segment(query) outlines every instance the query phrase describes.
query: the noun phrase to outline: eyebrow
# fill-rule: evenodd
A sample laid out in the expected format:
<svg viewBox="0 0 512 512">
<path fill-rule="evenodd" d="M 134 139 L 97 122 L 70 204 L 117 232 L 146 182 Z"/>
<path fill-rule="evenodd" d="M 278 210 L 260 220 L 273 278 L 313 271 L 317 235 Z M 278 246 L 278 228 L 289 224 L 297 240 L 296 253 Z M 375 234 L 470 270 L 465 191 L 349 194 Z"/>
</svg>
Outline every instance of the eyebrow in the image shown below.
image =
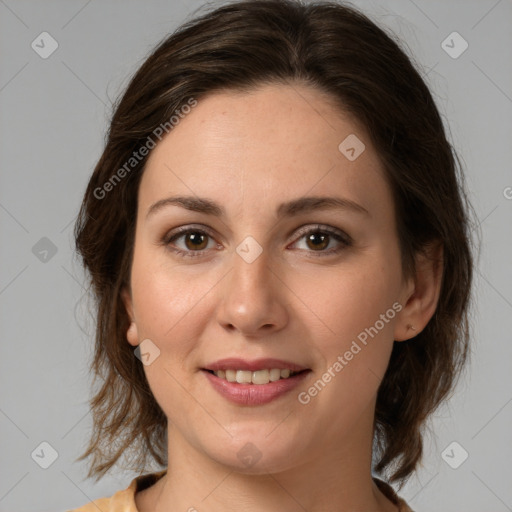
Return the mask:
<svg viewBox="0 0 512 512">
<path fill-rule="evenodd" d="M 353 212 L 370 216 L 368 210 L 359 204 L 346 198 L 323 196 L 314 196 L 310 197 L 303 197 L 280 204 L 276 211 L 277 218 L 290 217 L 319 210 L 329 210 L 336 209 L 353 211 Z M 150 206 L 146 215 L 146 219 L 168 206 L 179 206 L 188 210 L 221 218 L 225 216 L 225 211 L 223 207 L 210 199 L 191 196 L 174 196 L 159 200 Z"/>
</svg>

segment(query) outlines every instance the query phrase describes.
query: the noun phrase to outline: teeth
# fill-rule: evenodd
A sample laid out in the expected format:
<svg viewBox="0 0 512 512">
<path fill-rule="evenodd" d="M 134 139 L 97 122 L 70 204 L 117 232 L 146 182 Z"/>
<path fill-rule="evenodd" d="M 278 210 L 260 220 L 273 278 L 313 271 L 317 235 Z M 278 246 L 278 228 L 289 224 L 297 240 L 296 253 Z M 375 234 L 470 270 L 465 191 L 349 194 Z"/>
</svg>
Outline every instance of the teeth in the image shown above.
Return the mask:
<svg viewBox="0 0 512 512">
<path fill-rule="evenodd" d="M 269 378 L 271 382 L 279 380 L 281 377 L 281 370 L 277 369 L 271 369 L 269 373 Z"/>
<path fill-rule="evenodd" d="M 295 373 L 287 369 L 266 369 L 257 371 L 235 370 L 230 369 L 226 370 L 221 370 L 212 372 L 221 379 L 225 379 L 229 382 L 236 382 L 240 384 L 258 384 L 256 385 L 267 384 L 282 379 L 286 379 Z"/>
<path fill-rule="evenodd" d="M 243 371 L 240 370 L 236 371 L 236 382 L 240 384 L 245 383 L 251 383 L 252 375 L 253 374 L 249 371 Z"/>
</svg>

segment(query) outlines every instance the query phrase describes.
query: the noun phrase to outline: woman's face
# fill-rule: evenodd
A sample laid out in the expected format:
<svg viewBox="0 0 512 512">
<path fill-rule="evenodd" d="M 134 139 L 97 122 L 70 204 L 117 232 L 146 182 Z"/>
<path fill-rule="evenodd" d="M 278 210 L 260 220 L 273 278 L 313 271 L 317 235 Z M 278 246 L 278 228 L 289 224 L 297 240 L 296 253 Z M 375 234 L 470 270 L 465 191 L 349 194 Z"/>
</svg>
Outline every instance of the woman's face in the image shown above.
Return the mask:
<svg viewBox="0 0 512 512">
<path fill-rule="evenodd" d="M 267 85 L 249 93 L 219 92 L 202 99 L 151 152 L 140 184 L 130 294 L 123 297 L 136 328 L 129 331 L 129 343 L 141 346 L 148 381 L 155 398 L 168 418 L 170 447 L 252 473 L 286 470 L 319 458 L 347 456 L 355 451 L 369 458 L 376 395 L 398 331 L 403 332 L 401 309 L 410 294 L 411 282 L 403 280 L 392 196 L 377 155 L 365 131 L 347 115 L 333 107 L 322 93 L 305 86 Z M 286 369 L 307 369 L 296 377 L 274 381 Z M 271 382 L 267 384 L 227 383 L 233 376 L 241 381 Z M 168 199 L 179 196 L 187 200 L 172 202 Z"/>
</svg>

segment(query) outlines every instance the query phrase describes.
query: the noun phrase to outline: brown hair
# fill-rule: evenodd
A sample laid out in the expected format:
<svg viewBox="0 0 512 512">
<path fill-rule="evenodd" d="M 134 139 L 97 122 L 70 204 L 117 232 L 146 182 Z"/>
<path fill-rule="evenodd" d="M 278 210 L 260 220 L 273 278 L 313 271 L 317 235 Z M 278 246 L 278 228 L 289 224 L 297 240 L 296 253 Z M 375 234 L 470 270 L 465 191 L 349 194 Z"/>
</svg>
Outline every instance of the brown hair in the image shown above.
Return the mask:
<svg viewBox="0 0 512 512">
<path fill-rule="evenodd" d="M 375 472 L 388 471 L 391 481 L 406 481 L 422 457 L 422 436 L 426 418 L 448 397 L 468 355 L 470 290 L 473 270 L 469 214 L 472 210 L 464 190 L 460 163 L 446 136 L 440 116 L 428 88 L 408 56 L 390 36 L 357 10 L 332 2 L 312 2 L 305 4 L 289 0 L 255 0 L 229 3 L 189 21 L 158 45 L 135 74 L 114 110 L 104 151 L 89 181 L 75 228 L 76 247 L 90 276 L 97 310 L 95 353 L 91 369 L 103 382 L 90 402 L 93 414 L 94 428 L 87 450 L 78 460 L 94 455 L 88 476 L 98 480 L 126 453 L 134 454 L 140 470 L 144 470 L 148 456 L 161 465 L 166 465 L 166 418 L 149 388 L 142 366 L 125 338 L 129 320 L 119 292 L 129 283 L 134 237 L 138 189 L 147 155 L 126 171 L 126 162 L 170 116 L 193 98 L 199 100 L 207 93 L 223 90 L 246 91 L 266 83 L 305 83 L 327 94 L 343 109 L 365 126 L 383 163 L 393 192 L 404 276 L 414 273 L 414 255 L 436 239 L 443 244 L 443 281 L 437 309 L 425 329 L 411 341 L 394 344 L 389 366 L 379 388 L 375 416 Z M 116 171 L 122 179 L 112 181 Z"/>
</svg>

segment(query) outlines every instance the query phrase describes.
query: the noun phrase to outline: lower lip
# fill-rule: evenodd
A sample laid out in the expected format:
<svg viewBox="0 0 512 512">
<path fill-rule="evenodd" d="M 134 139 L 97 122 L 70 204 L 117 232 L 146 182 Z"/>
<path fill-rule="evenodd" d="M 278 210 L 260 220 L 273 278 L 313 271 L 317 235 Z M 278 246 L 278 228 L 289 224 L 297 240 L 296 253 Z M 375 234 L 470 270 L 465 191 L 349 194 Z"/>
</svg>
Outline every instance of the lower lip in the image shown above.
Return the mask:
<svg viewBox="0 0 512 512">
<path fill-rule="evenodd" d="M 262 405 L 268 403 L 290 391 L 300 384 L 311 371 L 304 371 L 294 376 L 265 384 L 260 385 L 250 384 L 240 384 L 236 382 L 228 382 L 227 380 L 219 378 L 206 370 L 202 370 L 206 377 L 218 393 L 230 401 L 237 404 L 251 406 Z"/>
</svg>

